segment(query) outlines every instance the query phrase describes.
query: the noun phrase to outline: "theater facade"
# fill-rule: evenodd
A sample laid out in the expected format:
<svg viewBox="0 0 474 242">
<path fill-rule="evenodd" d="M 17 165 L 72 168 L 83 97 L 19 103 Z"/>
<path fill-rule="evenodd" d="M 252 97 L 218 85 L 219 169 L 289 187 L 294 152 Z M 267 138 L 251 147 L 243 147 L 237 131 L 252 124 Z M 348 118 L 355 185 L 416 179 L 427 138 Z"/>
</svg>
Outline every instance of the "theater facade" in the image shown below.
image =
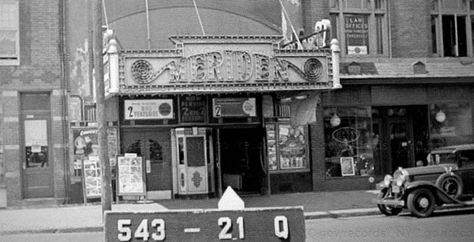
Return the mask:
<svg viewBox="0 0 474 242">
<path fill-rule="evenodd" d="M 105 59 L 105 69 L 106 105 L 108 120 L 113 120 L 109 126 L 116 147 L 109 148 L 112 163 L 119 156 L 139 156 L 143 162 L 146 199 L 156 199 L 192 196 L 219 196 L 228 185 L 241 194 L 265 194 L 287 192 L 311 191 L 313 186 L 312 169 L 315 161 L 310 144 L 320 139 L 312 127 L 316 120 L 316 113 L 322 91 L 340 88 L 338 76 L 334 74 L 334 66 L 338 66 L 338 53 L 328 48 L 305 50 L 284 49 L 280 47 L 281 36 L 186 36 L 169 37 L 176 48 L 164 50 L 134 50 L 118 48 L 116 39 L 110 40 Z M 75 162 L 88 157 L 82 151 L 73 153 Z"/>
</svg>

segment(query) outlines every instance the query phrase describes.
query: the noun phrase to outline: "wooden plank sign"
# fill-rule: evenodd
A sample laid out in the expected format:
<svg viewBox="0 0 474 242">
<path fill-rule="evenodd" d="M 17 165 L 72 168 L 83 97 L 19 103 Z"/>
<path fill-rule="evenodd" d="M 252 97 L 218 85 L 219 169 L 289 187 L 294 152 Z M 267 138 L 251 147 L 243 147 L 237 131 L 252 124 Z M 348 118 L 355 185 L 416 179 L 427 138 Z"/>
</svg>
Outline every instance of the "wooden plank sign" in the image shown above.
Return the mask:
<svg viewBox="0 0 474 242">
<path fill-rule="evenodd" d="M 105 215 L 105 241 L 221 241 L 225 240 L 248 241 L 305 241 L 305 223 L 302 207 L 279 207 L 275 208 L 257 208 L 237 210 L 219 210 L 215 209 L 197 210 L 172 210 L 160 212 L 120 212 L 108 211 Z"/>
</svg>

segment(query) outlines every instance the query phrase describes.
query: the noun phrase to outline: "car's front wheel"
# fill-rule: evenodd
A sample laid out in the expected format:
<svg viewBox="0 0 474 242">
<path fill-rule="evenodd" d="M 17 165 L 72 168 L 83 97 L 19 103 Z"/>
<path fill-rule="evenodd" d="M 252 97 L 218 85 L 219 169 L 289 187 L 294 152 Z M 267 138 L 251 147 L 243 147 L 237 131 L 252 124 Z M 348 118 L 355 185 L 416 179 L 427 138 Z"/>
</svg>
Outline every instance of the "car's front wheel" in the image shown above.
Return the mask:
<svg viewBox="0 0 474 242">
<path fill-rule="evenodd" d="M 430 216 L 433 212 L 435 207 L 435 199 L 433 193 L 428 189 L 424 188 L 420 188 L 420 189 L 413 190 L 408 196 L 407 202 L 407 206 L 410 211 L 414 216 L 421 217 L 426 217 Z"/>
<path fill-rule="evenodd" d="M 400 207 L 396 207 L 388 205 L 378 204 L 377 203 L 378 208 L 382 214 L 389 216 L 391 216 L 398 215 L 402 210 L 402 208 Z M 377 199 L 380 200 L 387 197 L 389 193 L 387 188 L 381 190 L 377 196 Z"/>
</svg>

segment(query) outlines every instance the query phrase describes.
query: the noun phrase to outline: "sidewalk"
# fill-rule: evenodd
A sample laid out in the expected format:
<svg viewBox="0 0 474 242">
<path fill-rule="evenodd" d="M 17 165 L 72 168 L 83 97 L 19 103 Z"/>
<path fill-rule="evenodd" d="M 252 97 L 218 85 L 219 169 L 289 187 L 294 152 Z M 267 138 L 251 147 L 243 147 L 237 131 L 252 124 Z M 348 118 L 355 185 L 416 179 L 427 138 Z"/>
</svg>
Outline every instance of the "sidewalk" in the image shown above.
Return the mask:
<svg viewBox="0 0 474 242">
<path fill-rule="evenodd" d="M 33 233 L 56 233 L 73 232 L 102 231 L 102 209 L 100 204 L 88 205 L 77 204 L 79 205 L 68 205 L 43 208 L 26 208 L 18 209 L 12 208 L 4 209 L 0 209 L 0 234 Z M 246 208 L 257 207 L 303 206 L 304 210 L 305 219 L 313 219 L 329 217 L 355 216 L 379 214 L 378 210 L 372 201 L 376 196 L 376 191 L 339 191 L 335 192 L 318 192 L 298 193 L 264 196 L 257 195 L 251 196 L 242 196 Z M 211 199 L 187 200 L 176 199 L 174 200 L 161 200 L 145 204 L 132 203 L 122 204 L 112 204 L 112 211 L 160 211 L 176 209 L 192 209 L 217 208 L 218 198 Z"/>
</svg>

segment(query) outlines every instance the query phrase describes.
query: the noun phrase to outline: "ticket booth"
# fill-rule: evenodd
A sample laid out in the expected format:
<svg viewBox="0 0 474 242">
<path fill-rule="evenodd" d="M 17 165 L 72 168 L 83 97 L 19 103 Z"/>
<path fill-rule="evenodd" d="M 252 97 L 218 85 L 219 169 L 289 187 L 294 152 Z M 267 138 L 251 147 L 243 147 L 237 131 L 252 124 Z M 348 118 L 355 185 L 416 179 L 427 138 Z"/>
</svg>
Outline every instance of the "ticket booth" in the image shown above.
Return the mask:
<svg viewBox="0 0 474 242">
<path fill-rule="evenodd" d="M 179 128 L 175 129 L 175 137 L 176 153 L 177 173 L 175 177 L 177 180 L 177 191 L 178 195 L 186 195 L 207 194 L 210 192 L 209 185 L 212 176 L 211 167 L 208 154 L 208 137 L 206 128 L 201 128 L 194 127 L 190 128 Z"/>
</svg>

